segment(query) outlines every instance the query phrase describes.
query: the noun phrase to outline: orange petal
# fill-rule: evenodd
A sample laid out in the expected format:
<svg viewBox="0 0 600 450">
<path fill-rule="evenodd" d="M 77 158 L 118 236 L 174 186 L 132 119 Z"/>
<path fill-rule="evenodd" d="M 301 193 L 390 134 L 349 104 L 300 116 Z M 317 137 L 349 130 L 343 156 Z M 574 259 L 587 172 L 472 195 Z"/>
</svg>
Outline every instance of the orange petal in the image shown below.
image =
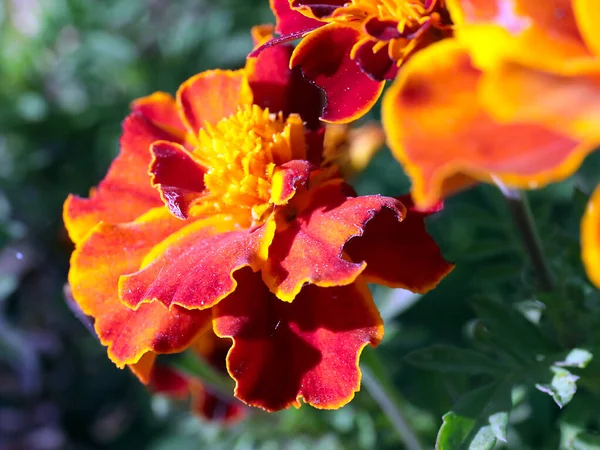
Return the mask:
<svg viewBox="0 0 600 450">
<path fill-rule="evenodd" d="M 193 159 L 192 155 L 182 145 L 164 141 L 157 141 L 151 147 L 152 161 L 149 168 L 152 184 L 160 192 L 161 198 L 172 214 L 181 219 L 186 219 L 192 202 L 199 197 L 205 187 L 203 179 L 207 170 Z"/>
<path fill-rule="evenodd" d="M 177 101 L 182 120 L 191 135 L 196 136 L 206 122 L 214 124 L 236 112 L 239 106 L 251 104 L 253 97 L 244 70 L 233 71 L 211 70 L 196 75 L 182 84 L 177 92 Z"/>
<path fill-rule="evenodd" d="M 118 277 L 138 270 L 145 256 L 153 247 L 182 226 L 183 222 L 172 216 L 164 207 L 153 210 L 133 223 L 119 225 L 98 224 L 72 255 L 69 280 L 74 298 L 84 313 L 94 318 L 96 331 L 103 345 L 108 346 L 108 355 L 117 366 L 122 367 L 127 364 L 136 364 L 146 353 L 173 353 L 185 349 L 204 328 L 210 325 L 210 313 L 203 311 L 190 311 L 177 307 L 167 309 L 162 303 L 143 304 L 135 312 L 118 301 Z M 148 373 L 142 366 L 137 366 L 133 372 Z"/>
<path fill-rule="evenodd" d="M 157 354 L 153 352 L 146 352 L 137 363 L 129 365 L 129 367 L 133 374 L 139 379 L 141 383 L 146 384 L 150 383 L 154 366 L 156 360 Z"/>
<path fill-rule="evenodd" d="M 579 30 L 588 47 L 596 56 L 600 56 L 600 35 L 597 28 L 599 22 L 600 24 L 600 3 L 596 0 L 572 0 L 574 12 Z"/>
<path fill-rule="evenodd" d="M 380 284 L 395 288 L 402 288 L 420 293 L 424 293 L 434 288 L 455 266 L 444 259 L 438 246 L 426 229 L 424 220 L 427 214 L 416 210 L 413 205 L 410 196 L 405 196 L 400 199 L 407 208 L 407 215 L 401 223 L 390 210 L 385 210 L 376 216 L 367 224 L 363 236 L 351 239 L 346 248 L 348 255 L 355 261 L 366 261 L 367 266 L 362 276 L 369 282 Z"/>
<path fill-rule="evenodd" d="M 154 207 L 158 206 L 162 203 L 158 192 L 152 187 L 148 173 L 148 167 L 151 161 L 150 145 L 157 140 L 164 140 L 182 143 L 181 136 L 169 133 L 138 111 L 128 116 L 123 123 L 123 134 L 120 141 L 121 149 L 119 156 L 114 160 L 106 176 L 97 189 L 93 190 L 89 199 L 85 199 L 75 196 L 69 196 L 64 206 L 64 221 L 70 237 L 74 243 L 80 242 L 94 225 L 101 221 L 112 223 L 119 223 L 132 221 Z"/>
<path fill-rule="evenodd" d="M 238 273 L 239 289 L 214 308 L 214 328 L 219 336 L 232 338 L 233 344 L 227 358 L 228 371 L 236 381 L 235 395 L 247 404 L 272 411 L 300 405 L 300 400 L 321 409 L 336 409 L 350 401 L 359 389 L 361 376 L 358 364 L 360 353 L 367 344 L 376 345 L 383 336 L 383 325 L 366 285 L 357 283 L 349 286 L 329 288 L 307 286 L 292 304 L 282 302 L 269 292 L 258 275 L 246 270 Z"/>
<path fill-rule="evenodd" d="M 481 100 L 495 118 L 501 121 L 530 121 L 538 123 L 582 141 L 600 142 L 600 62 L 597 74 L 585 74 L 569 76 L 563 76 L 535 70 L 520 65 L 505 63 L 483 77 L 481 87 Z M 593 146 L 587 150 L 593 150 Z"/>
<path fill-rule="evenodd" d="M 295 49 L 290 63 L 292 67 L 299 65 L 307 79 L 323 90 L 327 103 L 323 111 L 321 119 L 327 122 L 346 123 L 361 117 L 369 111 L 379 98 L 385 83 L 375 81 L 365 74 L 357 62 L 350 58 L 350 51 L 360 40 L 361 32 L 354 27 L 333 23 L 318 29 L 305 36 Z"/>
<path fill-rule="evenodd" d="M 187 131 L 179 116 L 176 100 L 170 94 L 163 92 L 157 92 L 149 96 L 138 99 L 132 102 L 131 107 L 132 112 L 141 114 L 152 122 L 156 126 L 172 134 L 180 136 L 182 138 L 185 136 Z"/>
<path fill-rule="evenodd" d="M 585 45 L 579 32 L 571 6 L 571 0 L 552 0 L 548 2 L 540 2 L 536 0 L 498 0 L 490 2 L 483 0 L 449 0 L 448 7 L 456 26 L 456 36 L 469 50 L 475 65 L 481 69 L 488 70 L 503 61 L 507 60 L 521 63 L 533 67 L 558 73 L 572 73 L 594 63 L 591 54 Z"/>
<path fill-rule="evenodd" d="M 275 227 L 274 219 L 270 219 L 263 225 L 250 229 L 237 230 L 235 221 L 214 215 L 211 219 L 199 220 L 185 227 L 162 242 L 146 255 L 140 270 L 121 277 L 119 288 L 122 301 L 131 308 L 138 308 L 147 303 L 153 304 L 157 301 L 170 308 L 177 305 L 187 309 L 206 309 L 216 304 L 236 289 L 237 284 L 232 273 L 247 265 L 257 271 L 266 257 L 267 249 L 272 239 Z"/>
<path fill-rule="evenodd" d="M 586 210 L 581 223 L 581 244 L 582 258 L 586 272 L 589 278 L 595 286 L 600 288 L 600 187 L 597 187 L 589 200 Z"/>
<path fill-rule="evenodd" d="M 404 215 L 404 209 L 401 203 L 392 198 L 377 196 L 354 197 L 350 187 L 339 180 L 335 180 L 319 187 L 313 188 L 304 193 L 296 195 L 293 200 L 282 212 L 275 236 L 269 250 L 269 257 L 262 271 L 264 281 L 275 295 L 283 301 L 290 302 L 296 297 L 305 283 L 309 283 L 324 287 L 346 285 L 352 283 L 365 267 L 366 263 L 355 263 L 342 258 L 343 248 L 350 238 L 362 235 L 364 227 L 373 216 L 384 208 L 392 210 L 399 219 Z"/>
<path fill-rule="evenodd" d="M 420 208 L 432 206 L 442 197 L 445 182 L 458 174 L 465 175 L 483 181 L 499 181 L 516 188 L 534 188 L 563 179 L 575 171 L 583 158 L 590 150 L 589 146 L 580 146 L 577 141 L 532 123 L 497 123 L 486 113 L 476 92 L 482 73 L 473 67 L 467 53 L 456 40 L 446 39 L 418 53 L 404 66 L 401 74 L 384 98 L 382 117 L 390 148 L 403 165 L 413 183 L 413 197 Z"/>
</svg>

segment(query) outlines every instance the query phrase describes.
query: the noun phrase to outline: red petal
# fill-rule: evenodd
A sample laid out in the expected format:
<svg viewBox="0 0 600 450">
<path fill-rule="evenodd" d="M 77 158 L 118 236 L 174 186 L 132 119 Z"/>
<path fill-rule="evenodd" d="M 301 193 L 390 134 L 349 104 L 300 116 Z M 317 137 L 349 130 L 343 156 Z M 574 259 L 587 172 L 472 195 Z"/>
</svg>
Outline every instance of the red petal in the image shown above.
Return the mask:
<svg viewBox="0 0 600 450">
<path fill-rule="evenodd" d="M 209 308 L 234 291 L 237 286 L 232 273 L 247 265 L 258 270 L 270 244 L 274 230 L 274 221 L 270 220 L 258 228 L 247 230 L 234 230 L 236 224 L 215 215 L 212 219 L 199 220 L 189 225 L 154 248 L 151 254 L 146 256 L 145 263 L 139 271 L 122 277 L 119 284 L 122 301 L 131 308 L 137 308 L 146 303 L 157 300 L 168 307 L 179 305 L 188 309 L 204 309 Z"/>
<path fill-rule="evenodd" d="M 152 248 L 182 226 L 182 222 L 171 215 L 163 206 L 150 212 L 136 222 L 120 225 L 99 224 L 72 254 L 69 278 L 73 296 L 85 314 L 92 316 L 95 320 L 95 329 L 103 345 L 108 346 L 109 357 L 120 367 L 138 362 L 147 352 L 170 353 L 180 351 L 189 346 L 196 335 L 210 323 L 210 314 L 204 311 L 190 311 L 177 307 L 168 309 L 159 302 L 141 305 L 135 312 L 119 302 L 118 291 L 119 276 L 137 271 L 143 259 Z"/>
<path fill-rule="evenodd" d="M 323 111 L 321 119 L 325 121 L 340 123 L 349 122 L 362 116 L 374 105 L 381 93 L 384 83 L 375 81 L 363 72 L 358 63 L 349 57 L 351 50 L 360 38 L 360 31 L 354 28 L 336 23 L 332 23 L 312 32 L 304 38 L 296 48 L 291 61 L 292 66 L 300 65 L 303 73 L 307 79 L 322 89 L 325 93 L 327 104 Z"/>
<path fill-rule="evenodd" d="M 379 214 L 367 224 L 363 236 L 353 239 L 346 245 L 345 249 L 353 261 L 364 261 L 368 264 L 362 275 L 370 282 L 381 284 L 391 287 L 408 289 L 414 292 L 424 293 L 432 289 L 453 269 L 454 265 L 447 262 L 442 256 L 439 248 L 426 229 L 424 219 L 427 213 L 420 212 L 415 209 L 409 195 L 400 199 L 407 208 L 407 214 L 403 221 L 399 222 L 397 218 L 391 211 L 387 210 Z M 431 212 L 441 208 L 441 204 L 437 204 Z"/>
<path fill-rule="evenodd" d="M 377 40 L 382 41 L 387 41 L 401 36 L 401 34 L 398 30 L 398 20 L 382 20 L 374 16 L 369 19 L 364 25 L 365 31 L 371 36 Z"/>
<path fill-rule="evenodd" d="M 323 25 L 323 22 L 309 18 L 291 8 L 289 0 L 270 0 L 271 8 L 276 18 L 276 27 L 275 31 L 281 35 L 285 35 L 293 33 L 309 31 Z"/>
<path fill-rule="evenodd" d="M 237 383 L 235 395 L 245 403 L 272 411 L 299 405 L 301 399 L 317 408 L 326 409 L 338 408 L 350 401 L 360 386 L 359 354 L 366 344 L 376 345 L 382 339 L 383 329 L 382 322 L 366 286 L 355 284 L 343 287 L 327 288 L 307 286 L 292 304 L 281 302 L 268 291 L 258 276 L 247 270 L 238 274 L 240 285 L 237 291 L 214 308 L 214 328 L 218 335 L 232 338 L 234 343 L 227 358 L 228 370 Z"/>
<path fill-rule="evenodd" d="M 241 419 L 245 416 L 247 408 L 240 402 L 233 397 L 227 398 L 213 392 L 209 388 L 198 382 L 190 383 L 190 390 L 193 398 L 192 405 L 192 410 L 197 414 L 207 420 L 228 423 L 234 422 Z"/>
<path fill-rule="evenodd" d="M 189 79 L 181 85 L 177 93 L 177 100 L 183 121 L 191 135 L 195 136 L 206 122 L 214 124 L 236 112 L 239 105 L 252 104 L 252 93 L 247 82 L 245 71 L 241 70 L 235 71 L 212 70 L 203 72 Z"/>
<path fill-rule="evenodd" d="M 99 222 L 119 223 L 132 221 L 152 208 L 162 204 L 159 194 L 151 185 L 148 169 L 151 160 L 150 145 L 157 140 L 164 140 L 183 143 L 181 136 L 169 133 L 138 112 L 128 115 L 123 124 L 123 134 L 120 141 L 121 149 L 119 156 L 114 160 L 106 176 L 96 190 L 92 191 L 90 199 L 83 199 L 76 196 L 69 196 L 64 207 L 64 220 L 71 239 L 76 243 L 82 240 L 91 228 Z"/>
<path fill-rule="evenodd" d="M 190 153 L 180 145 L 164 141 L 157 141 L 151 147 L 152 161 L 149 168 L 152 178 L 152 184 L 158 189 L 165 204 L 173 215 L 181 219 L 187 219 L 190 205 L 200 194 L 205 188 L 203 180 L 206 169 L 195 161 Z"/>
<path fill-rule="evenodd" d="M 351 237 L 362 235 L 365 224 L 378 212 L 385 208 L 389 208 L 401 217 L 405 211 L 400 201 L 387 197 L 375 196 L 351 197 L 351 188 L 337 180 L 297 195 L 286 209 L 282 211 L 276 234 L 269 249 L 269 257 L 262 271 L 264 281 L 275 295 L 285 301 L 292 301 L 306 282 L 323 287 L 346 285 L 352 283 L 365 267 L 364 263 L 353 263 L 342 258 L 343 247 Z"/>
<path fill-rule="evenodd" d="M 156 364 L 153 368 L 149 384 L 149 387 L 153 392 L 162 394 L 174 398 L 185 399 L 189 394 L 189 385 L 188 380 L 170 367 Z"/>
<path fill-rule="evenodd" d="M 372 40 L 366 40 L 355 47 L 355 59 L 365 73 L 369 75 L 373 80 L 382 81 L 390 79 L 394 79 L 398 71 L 398 66 L 389 56 L 387 44 L 374 53 L 373 48 L 377 42 Z"/>
<path fill-rule="evenodd" d="M 313 15 L 318 18 L 324 18 L 331 15 L 339 8 L 349 3 L 347 0 L 288 0 L 293 8 L 308 10 Z"/>
<path fill-rule="evenodd" d="M 298 113 L 306 123 L 307 127 L 312 129 L 320 127 L 319 117 L 323 103 L 321 90 L 306 80 L 302 75 L 300 68 L 289 69 L 289 65 L 293 48 L 288 45 L 276 45 L 271 47 L 267 47 L 256 56 L 249 58 L 246 68 L 248 72 L 248 80 L 254 96 L 254 103 L 263 108 L 267 108 L 272 112 L 282 112 L 286 116 L 292 113 Z"/>
</svg>

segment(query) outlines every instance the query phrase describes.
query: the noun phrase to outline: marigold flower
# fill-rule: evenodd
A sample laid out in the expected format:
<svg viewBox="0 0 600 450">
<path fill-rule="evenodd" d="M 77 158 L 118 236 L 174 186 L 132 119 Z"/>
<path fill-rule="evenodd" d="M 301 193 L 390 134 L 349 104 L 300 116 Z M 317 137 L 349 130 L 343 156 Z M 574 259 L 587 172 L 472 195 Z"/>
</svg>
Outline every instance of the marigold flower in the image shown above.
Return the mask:
<svg viewBox="0 0 600 450">
<path fill-rule="evenodd" d="M 64 221 L 75 246 L 68 279 L 75 299 L 85 313 L 95 318 L 95 328 L 111 359 L 118 367 L 130 366 L 143 382 L 151 378 L 154 354 L 181 352 L 209 331 L 232 341 L 226 360 L 228 372 L 236 382 L 235 395 L 249 405 L 276 410 L 306 402 L 319 408 L 337 408 L 350 400 L 360 385 L 359 356 L 365 345 L 380 342 L 384 328 L 366 284 L 371 281 L 425 293 L 452 269 L 424 228 L 423 215 L 407 208 L 401 200 L 377 195 L 358 197 L 340 177 L 335 167 L 323 165 L 323 130 L 319 125 L 320 92 L 304 79 L 297 69 L 289 70 L 290 46 L 269 47 L 240 71 L 205 71 L 182 84 L 175 99 L 160 92 L 133 102 L 131 114 L 124 120 L 121 152 L 89 200 L 70 195 L 65 204 Z"/>
<path fill-rule="evenodd" d="M 292 56 L 291 66 L 301 65 L 305 77 L 323 90 L 328 101 L 320 119 L 328 122 L 343 123 L 351 121 L 365 114 L 377 101 L 387 80 L 393 79 L 402 63 L 417 50 L 449 33 L 449 17 L 444 7 L 445 0 L 326 0 L 322 1 L 288 0 L 271 0 L 271 6 L 277 20 L 276 30 L 281 36 L 266 44 L 263 48 L 279 43 L 302 37 Z"/>
<path fill-rule="evenodd" d="M 589 70 L 600 65 L 584 47 L 584 41 L 590 39 L 585 25 L 593 4 L 582 0 L 572 2 L 581 10 L 576 21 L 570 1 L 539 2 L 531 0 L 505 1 L 449 0 L 448 5 L 455 26 L 455 37 L 438 42 L 421 51 L 408 61 L 384 99 L 382 118 L 389 145 L 412 179 L 414 200 L 423 207 L 433 204 L 446 195 L 477 181 L 499 183 L 516 188 L 537 188 L 568 177 L 578 168 L 584 158 L 599 142 L 592 136 L 599 127 L 589 127 L 594 120 L 592 86 L 583 80 L 592 80 Z"/>
</svg>

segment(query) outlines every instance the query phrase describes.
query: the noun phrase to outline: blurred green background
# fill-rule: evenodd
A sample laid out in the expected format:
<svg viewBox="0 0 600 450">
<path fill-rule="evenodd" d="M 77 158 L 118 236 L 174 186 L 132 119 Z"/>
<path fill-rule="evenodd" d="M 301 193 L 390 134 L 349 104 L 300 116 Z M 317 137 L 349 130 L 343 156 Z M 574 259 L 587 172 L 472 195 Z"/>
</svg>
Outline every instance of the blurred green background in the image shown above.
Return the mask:
<svg viewBox="0 0 600 450">
<path fill-rule="evenodd" d="M 308 407 L 274 414 L 252 411 L 245 422 L 225 427 L 190 416 L 186 407 L 159 396 L 150 396 L 131 374 L 113 367 L 101 346 L 65 303 L 63 292 L 72 247 L 61 223 L 61 206 L 68 193 L 84 194 L 101 179 L 118 149 L 120 126 L 131 100 L 160 89 L 172 93 L 188 77 L 207 68 L 241 68 L 251 45 L 249 30 L 252 25 L 272 21 L 267 0 L 1 0 L 0 11 L 0 450 L 108 449 L 369 449 L 402 448 L 402 442 L 388 417 L 365 387 L 351 404 L 337 412 L 318 411 Z M 449 201 L 447 210 L 429 221 L 430 229 L 439 239 L 448 259 L 458 262 L 458 269 L 435 291 L 422 298 L 378 288 L 375 293 L 386 322 L 386 339 L 376 352 L 405 419 L 422 440 L 424 448 L 432 448 L 443 416 L 463 394 L 489 380 L 484 373 L 431 372 L 411 366 L 403 359 L 410 351 L 441 343 L 472 347 L 482 335 L 470 301 L 483 294 L 538 319 L 540 309 L 530 269 L 502 197 L 491 187 L 480 187 Z M 574 291 L 565 320 L 587 322 L 577 330 L 561 329 L 571 347 L 591 338 L 584 330 L 598 329 L 596 316 L 583 318 L 598 302 L 583 279 L 578 252 L 578 223 L 586 197 L 597 178 L 593 163 L 570 181 L 533 194 L 533 208 L 555 268 Z M 562 440 L 559 410 L 550 397 L 525 385 L 513 390 L 513 408 L 508 447 L 518 449 L 556 448 Z M 354 181 L 359 192 L 399 195 L 407 191 L 409 183 L 386 150 Z M 496 348 L 488 341 L 477 348 L 494 356 Z M 587 304 L 579 313 L 576 302 Z M 548 333 L 556 337 L 555 323 Z M 377 119 L 377 110 L 367 119 Z"/>
</svg>

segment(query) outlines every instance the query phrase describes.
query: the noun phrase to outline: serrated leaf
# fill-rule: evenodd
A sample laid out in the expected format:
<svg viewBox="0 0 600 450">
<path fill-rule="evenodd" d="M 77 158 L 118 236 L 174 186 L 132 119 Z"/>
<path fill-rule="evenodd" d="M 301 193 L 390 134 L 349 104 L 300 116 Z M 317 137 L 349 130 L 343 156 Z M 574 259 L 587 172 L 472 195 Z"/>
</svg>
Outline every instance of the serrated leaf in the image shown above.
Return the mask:
<svg viewBox="0 0 600 450">
<path fill-rule="evenodd" d="M 443 417 L 444 422 L 438 433 L 436 444 L 436 450 L 492 450 L 498 440 L 506 442 L 509 414 L 512 406 L 511 395 L 513 383 L 510 377 L 500 381 L 470 392 L 460 399 L 450 412 L 446 413 Z"/>
<path fill-rule="evenodd" d="M 563 368 L 552 366 L 551 369 L 554 374 L 552 381 L 548 384 L 536 384 L 535 387 L 542 392 L 549 394 L 561 409 L 563 407 L 571 401 L 577 389 L 576 382 L 579 378 L 579 377 L 571 373 L 567 370 Z"/>
<path fill-rule="evenodd" d="M 444 373 L 460 373 L 469 375 L 485 373 L 494 375 L 506 373 L 508 369 L 506 365 L 492 359 L 480 352 L 456 347 L 448 345 L 437 345 L 428 348 L 417 350 L 406 356 L 406 361 L 411 364 L 422 369 L 438 371 Z"/>
<path fill-rule="evenodd" d="M 534 359 L 538 354 L 546 354 L 555 352 L 556 350 L 546 337 L 542 334 L 538 327 L 525 318 L 525 317 L 513 308 L 487 298 L 480 298 L 472 303 L 477 315 L 487 327 L 492 335 L 498 339 L 494 340 L 509 354 L 517 353 L 523 358 L 530 360 Z M 527 342 L 527 346 L 522 344 Z"/>
</svg>

